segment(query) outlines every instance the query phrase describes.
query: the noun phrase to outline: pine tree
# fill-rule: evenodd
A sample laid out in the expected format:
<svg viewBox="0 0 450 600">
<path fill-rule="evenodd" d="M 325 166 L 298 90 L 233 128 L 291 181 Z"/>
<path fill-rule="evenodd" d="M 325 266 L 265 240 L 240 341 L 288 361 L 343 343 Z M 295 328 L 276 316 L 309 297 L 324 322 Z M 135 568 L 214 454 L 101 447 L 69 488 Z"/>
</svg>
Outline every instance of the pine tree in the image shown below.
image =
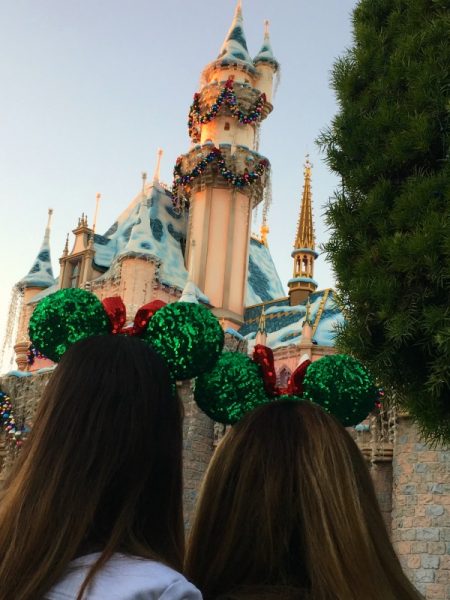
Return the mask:
<svg viewBox="0 0 450 600">
<path fill-rule="evenodd" d="M 338 335 L 337 346 L 361 359 L 403 408 L 409 410 L 428 439 L 450 442 L 450 182 L 449 165 L 450 77 L 450 14 L 448 0 L 359 0 L 353 15 L 354 43 L 344 56 L 336 61 L 332 74 L 332 85 L 336 93 L 339 109 L 330 126 L 321 135 L 318 142 L 325 152 L 327 162 L 343 183 L 327 206 L 326 215 L 332 234 L 325 248 L 336 274 L 338 291 L 347 322 Z"/>
</svg>

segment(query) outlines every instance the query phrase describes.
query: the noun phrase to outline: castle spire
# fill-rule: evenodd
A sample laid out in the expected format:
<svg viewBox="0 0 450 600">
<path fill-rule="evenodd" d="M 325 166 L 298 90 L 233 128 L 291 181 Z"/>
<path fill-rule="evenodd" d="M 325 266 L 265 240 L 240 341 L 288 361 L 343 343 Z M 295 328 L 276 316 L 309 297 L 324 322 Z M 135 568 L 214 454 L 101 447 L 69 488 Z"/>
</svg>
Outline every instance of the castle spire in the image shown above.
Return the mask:
<svg viewBox="0 0 450 600">
<path fill-rule="evenodd" d="M 153 177 L 153 183 L 159 183 L 160 181 L 160 173 L 161 161 L 163 153 L 163 150 L 160 148 L 158 148 L 157 155 L 157 160 L 155 170 Z"/>
<path fill-rule="evenodd" d="M 309 297 L 309 294 L 315 291 L 317 287 L 317 282 L 313 279 L 314 269 L 314 261 L 318 255 L 315 250 L 315 241 L 312 208 L 311 175 L 312 166 L 307 155 L 304 167 L 304 182 L 300 213 L 294 247 L 292 254 L 294 261 L 294 265 L 293 278 L 288 282 L 290 302 L 293 305 L 300 304 Z"/>
<path fill-rule="evenodd" d="M 34 287 L 43 289 L 54 285 L 55 281 L 53 273 L 50 255 L 50 231 L 53 209 L 49 208 L 48 211 L 48 219 L 43 241 L 38 254 L 28 274 L 17 283 L 20 288 L 30 288 Z"/>
<path fill-rule="evenodd" d="M 279 69 L 279 62 L 275 59 L 270 40 L 269 27 L 269 22 L 267 19 L 264 23 L 264 35 L 263 44 L 261 48 L 258 53 L 253 60 L 255 67 L 257 64 L 264 63 L 269 64 L 273 67 L 275 71 Z"/>
<path fill-rule="evenodd" d="M 100 203 L 101 195 L 98 191 L 96 194 L 96 202 L 92 229 L 95 234 L 96 229 L 96 225 L 98 216 L 99 205 Z"/>
<path fill-rule="evenodd" d="M 315 248 L 315 240 L 313 223 L 312 208 L 311 175 L 312 166 L 309 160 L 309 155 L 306 155 L 306 159 L 304 167 L 304 184 L 301 205 L 300 217 L 299 217 L 295 242 L 295 248 L 306 248 L 314 250 Z"/>
<path fill-rule="evenodd" d="M 242 5 L 241 1 L 239 0 L 236 6 L 235 12 L 231 26 L 226 36 L 219 53 L 218 58 L 222 63 L 234 63 L 238 62 L 247 64 L 249 67 L 253 68 L 253 62 L 249 54 L 243 26 Z"/>
</svg>

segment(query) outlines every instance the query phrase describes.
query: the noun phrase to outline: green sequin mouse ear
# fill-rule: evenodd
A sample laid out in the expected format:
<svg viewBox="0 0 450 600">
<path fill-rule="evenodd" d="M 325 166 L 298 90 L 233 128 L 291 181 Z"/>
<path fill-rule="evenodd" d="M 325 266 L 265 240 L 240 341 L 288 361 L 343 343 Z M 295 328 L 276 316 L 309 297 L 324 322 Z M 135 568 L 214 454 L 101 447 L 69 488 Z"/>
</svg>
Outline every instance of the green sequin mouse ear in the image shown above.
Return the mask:
<svg viewBox="0 0 450 600">
<path fill-rule="evenodd" d="M 232 424 L 237 422 L 248 412 L 260 405 L 269 401 L 265 391 L 259 367 L 249 356 L 235 352 L 224 352 L 211 370 L 199 376 L 196 381 L 195 388 L 195 399 L 200 409 L 215 421 L 225 424 Z"/>
<path fill-rule="evenodd" d="M 379 391 L 370 374 L 360 361 L 348 355 L 340 354 L 324 357 L 312 363 L 308 368 L 303 382 L 304 392 L 303 397 L 312 401 L 339 419 L 342 424 L 347 427 L 356 425 L 363 421 L 374 408 L 379 395 Z"/>
<path fill-rule="evenodd" d="M 36 349 L 54 362 L 58 362 L 69 346 L 82 339 L 97 335 L 104 335 L 111 332 L 111 323 L 100 300 L 93 294 L 84 290 L 76 288 L 66 288 L 58 291 L 42 299 L 37 305 L 30 319 L 29 326 L 29 336 Z"/>
<path fill-rule="evenodd" d="M 191 379 L 212 368 L 218 360 L 224 346 L 224 332 L 217 318 L 203 305 L 195 303 L 178 301 L 165 306 L 156 312 L 149 321 L 146 330 L 141 334 L 141 338 L 155 349 L 158 354 L 163 357 L 168 365 L 174 379 L 179 380 Z"/>
</svg>

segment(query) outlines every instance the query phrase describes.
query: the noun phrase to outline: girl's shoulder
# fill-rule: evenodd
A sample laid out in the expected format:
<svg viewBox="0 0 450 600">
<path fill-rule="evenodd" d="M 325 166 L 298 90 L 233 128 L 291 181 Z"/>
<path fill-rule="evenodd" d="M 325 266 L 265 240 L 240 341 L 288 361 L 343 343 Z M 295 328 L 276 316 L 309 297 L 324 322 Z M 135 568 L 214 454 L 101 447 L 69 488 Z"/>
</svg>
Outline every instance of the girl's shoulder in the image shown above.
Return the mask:
<svg viewBox="0 0 450 600">
<path fill-rule="evenodd" d="M 143 558 L 121 554 L 114 554 L 111 558 L 95 577 L 85 596 L 85 600 L 161 600 L 201 600 L 201 593 L 179 573 L 173 569 L 161 563 Z M 79 590 L 90 568 L 99 557 L 99 553 L 79 557 L 71 562 L 65 575 L 50 591 L 46 596 L 45 600 L 75 600 Z"/>
</svg>

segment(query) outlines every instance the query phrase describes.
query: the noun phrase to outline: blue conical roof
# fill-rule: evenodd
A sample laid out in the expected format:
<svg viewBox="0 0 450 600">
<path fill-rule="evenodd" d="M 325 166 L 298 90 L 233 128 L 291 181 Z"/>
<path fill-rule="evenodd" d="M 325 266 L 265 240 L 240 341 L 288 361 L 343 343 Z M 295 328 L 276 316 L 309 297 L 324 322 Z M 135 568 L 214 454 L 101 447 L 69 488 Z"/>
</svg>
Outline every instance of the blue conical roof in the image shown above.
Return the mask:
<svg viewBox="0 0 450 600">
<path fill-rule="evenodd" d="M 272 65 L 277 69 L 279 68 L 279 63 L 275 58 L 273 52 L 270 41 L 268 22 L 266 21 L 265 27 L 265 31 L 263 44 L 260 50 L 253 61 L 256 66 L 259 63 L 268 63 Z"/>
<path fill-rule="evenodd" d="M 50 218 L 53 211 L 49 210 L 49 220 L 45 232 L 44 238 L 38 254 L 30 270 L 26 276 L 19 281 L 17 285 L 22 288 L 36 287 L 41 288 L 46 288 L 55 284 L 55 279 L 53 275 L 50 253 L 50 245 L 49 241 L 50 233 Z"/>
<path fill-rule="evenodd" d="M 243 26 L 242 8 L 239 2 L 236 8 L 232 23 L 228 33 L 223 43 L 218 56 L 217 61 L 223 64 L 236 63 L 244 64 L 253 69 L 254 67 L 253 62 L 249 54 L 245 37 Z"/>
</svg>

